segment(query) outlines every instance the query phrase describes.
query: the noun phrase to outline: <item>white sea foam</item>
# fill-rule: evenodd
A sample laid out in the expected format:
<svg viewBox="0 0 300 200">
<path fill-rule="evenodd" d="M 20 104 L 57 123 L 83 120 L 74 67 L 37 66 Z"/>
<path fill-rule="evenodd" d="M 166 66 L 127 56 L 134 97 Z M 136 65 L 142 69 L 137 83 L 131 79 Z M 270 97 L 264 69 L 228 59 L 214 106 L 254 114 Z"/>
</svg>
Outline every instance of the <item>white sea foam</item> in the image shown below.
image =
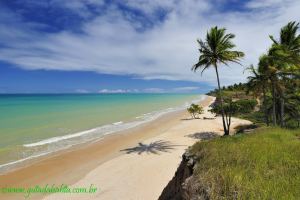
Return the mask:
<svg viewBox="0 0 300 200">
<path fill-rule="evenodd" d="M 25 144 L 22 146 L 27 147 L 32 147 L 39 146 L 52 143 L 57 142 L 63 140 L 69 139 L 77 137 L 93 132 L 97 130 L 95 127 L 94 129 L 92 129 L 76 133 L 72 134 L 65 135 L 63 136 L 55 137 L 47 139 L 37 142 L 29 144 Z"/>
<path fill-rule="evenodd" d="M 135 121 L 127 122 L 120 121 L 110 124 L 79 132 L 62 136 L 54 137 L 36 142 L 22 145 L 32 153 L 28 156 L 19 160 L 0 165 L 0 171 L 4 171 L 17 164 L 49 154 L 58 151 L 69 148 L 72 146 L 86 142 L 97 141 L 101 139 L 106 135 L 114 133 L 120 131 L 135 127 L 144 123 L 152 121 L 156 119 L 165 114 L 185 109 L 192 103 L 196 103 L 204 99 L 205 95 L 201 95 L 199 98 L 190 102 L 186 102 L 182 105 L 174 108 L 170 107 L 163 110 L 160 110 L 147 113 L 137 117 Z M 36 149 L 37 151 L 36 153 L 32 154 Z"/>
<path fill-rule="evenodd" d="M 46 155 L 50 153 L 48 152 L 44 152 L 46 153 L 43 153 L 36 155 L 28 157 L 14 161 L 4 164 L 0 165 L 1 172 L 2 171 L 3 171 L 7 169 L 11 166 L 21 163 L 23 163 L 25 161 L 40 157 Z"/>
<path fill-rule="evenodd" d="M 113 125 L 118 125 L 123 123 L 123 121 L 121 121 L 113 123 Z"/>
</svg>

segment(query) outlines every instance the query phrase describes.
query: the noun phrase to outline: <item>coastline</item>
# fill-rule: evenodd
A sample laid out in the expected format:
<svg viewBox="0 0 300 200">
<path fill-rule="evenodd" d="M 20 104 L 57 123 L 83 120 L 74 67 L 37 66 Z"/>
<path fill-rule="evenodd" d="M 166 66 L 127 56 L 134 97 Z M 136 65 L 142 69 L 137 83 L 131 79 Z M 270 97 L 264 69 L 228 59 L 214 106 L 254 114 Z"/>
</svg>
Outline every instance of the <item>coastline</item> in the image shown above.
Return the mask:
<svg viewBox="0 0 300 200">
<path fill-rule="evenodd" d="M 64 151 L 68 151 L 71 147 L 72 148 L 91 143 L 101 140 L 111 134 L 116 134 L 121 133 L 128 129 L 132 129 L 133 128 L 150 122 L 160 117 L 169 113 L 174 113 L 178 111 L 185 110 L 187 106 L 193 103 L 197 103 L 201 101 L 205 98 L 205 95 L 200 95 L 198 98 L 189 100 L 184 103 L 175 105 L 172 104 L 172 107 L 166 107 L 159 109 L 146 109 L 145 112 L 133 114 L 127 118 L 120 118 L 106 123 L 101 125 L 97 125 L 79 130 L 70 132 L 62 135 L 54 136 L 42 139 L 33 139 L 19 145 L 16 151 L 24 153 L 20 158 L 12 159 L 5 161 L 6 160 L 1 160 L 3 164 L 0 164 L 0 175 L 10 172 L 22 167 L 29 165 L 34 162 L 56 154 Z M 96 120 L 100 123 L 102 122 L 100 118 Z M 48 122 L 45 119 L 44 122 Z M 130 109 L 135 109 L 131 107 Z M 72 108 L 75 110 L 77 108 Z"/>
<path fill-rule="evenodd" d="M 115 179 L 126 179 L 128 175 L 139 184 L 134 187 L 144 187 L 144 191 L 139 190 L 139 195 L 146 195 L 151 199 L 158 196 L 166 184 L 172 177 L 180 161 L 181 155 L 188 146 L 192 144 L 197 140 L 187 137 L 181 137 L 198 130 L 207 131 L 215 131 L 220 133 L 221 129 L 221 122 L 219 118 L 212 120 L 182 120 L 190 118 L 188 113 L 184 110 L 166 114 L 148 123 L 114 134 L 108 135 L 102 140 L 89 144 L 80 145 L 68 150 L 61 151 L 55 155 L 47 157 L 31 165 L 16 170 L 0 176 L 0 186 L 13 187 L 19 186 L 26 187 L 31 187 L 37 185 L 54 184 L 59 185 L 63 184 L 85 186 L 88 182 L 98 186 L 101 190 L 92 197 L 90 196 L 83 197 L 82 195 L 72 196 L 72 199 L 81 198 L 85 199 L 96 198 L 113 199 L 112 195 L 126 195 L 123 197 L 130 197 L 130 188 L 122 188 L 122 185 L 114 184 Z M 171 153 L 159 154 L 167 157 L 168 163 L 163 164 L 168 168 L 164 169 L 157 168 L 152 170 L 166 170 L 162 180 L 156 180 L 161 184 L 152 184 L 151 187 L 155 185 L 156 190 L 150 194 L 146 193 L 148 184 L 138 181 L 145 172 L 147 168 L 137 165 L 139 164 L 156 161 L 160 158 L 155 155 L 142 154 L 144 155 L 129 154 L 121 150 L 136 146 L 140 142 L 148 142 L 163 140 L 168 141 L 173 139 L 172 132 L 176 132 L 181 131 L 180 136 L 176 136 L 177 141 L 171 142 L 177 145 Z M 133 166 L 139 167 L 143 171 L 136 170 L 131 173 L 127 172 L 127 175 L 121 174 L 127 171 L 121 171 L 120 177 L 113 171 L 121 167 L 125 170 L 127 161 L 125 159 L 133 159 L 133 162 L 140 162 Z M 207 106 L 213 101 L 213 97 L 207 97 L 199 103 L 207 110 Z M 1 194 L 0 199 L 13 199 L 20 198 L 21 194 L 16 195 L 6 194 Z M 105 188 L 108 183 L 113 184 L 109 187 L 117 187 L 116 191 L 107 192 Z M 51 199 L 63 199 L 63 197 L 55 194 L 45 197 Z M 30 199 L 40 199 L 46 196 L 39 194 L 33 194 Z M 244 120 L 234 120 L 233 123 L 239 123 Z M 211 117 L 206 111 L 204 116 Z M 92 177 L 99 178 L 94 181 Z M 95 176 L 95 170 L 99 174 Z M 154 156 L 154 158 L 146 157 L 148 156 Z M 181 141 L 183 144 L 176 144 Z M 107 177 L 101 177 L 101 174 Z M 116 163 L 120 163 L 119 167 Z M 115 165 L 116 169 L 112 169 Z"/>
</svg>

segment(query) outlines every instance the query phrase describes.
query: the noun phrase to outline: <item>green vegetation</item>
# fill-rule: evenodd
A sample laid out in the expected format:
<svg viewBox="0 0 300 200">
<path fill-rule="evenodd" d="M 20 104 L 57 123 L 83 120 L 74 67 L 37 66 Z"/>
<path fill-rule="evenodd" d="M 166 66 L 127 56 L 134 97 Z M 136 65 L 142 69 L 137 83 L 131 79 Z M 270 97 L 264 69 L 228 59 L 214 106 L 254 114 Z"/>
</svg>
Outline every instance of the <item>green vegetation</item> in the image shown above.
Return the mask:
<svg viewBox="0 0 300 200">
<path fill-rule="evenodd" d="M 240 51 L 236 51 L 232 50 L 235 46 L 231 40 L 236 36 L 232 33 L 226 34 L 226 28 L 219 29 L 217 26 L 210 29 L 206 36 L 205 41 L 197 40 L 200 46 L 199 50 L 200 54 L 199 61 L 191 68 L 194 72 L 200 69 L 202 70 L 201 74 L 207 69 L 213 67 L 216 73 L 217 79 L 220 102 L 221 112 L 224 131 L 224 135 L 229 135 L 229 131 L 228 122 L 229 120 L 225 114 L 223 106 L 223 100 L 221 92 L 221 87 L 218 70 L 218 65 L 223 64 L 228 65 L 228 61 L 229 62 L 239 63 L 240 58 L 244 57 L 244 53 Z"/>
<path fill-rule="evenodd" d="M 240 83 L 241 84 L 235 84 L 231 86 L 225 87 L 221 90 L 225 100 L 227 102 L 231 100 L 237 102 L 239 108 L 240 108 L 238 112 L 234 112 L 233 116 L 239 118 L 245 119 L 250 121 L 254 123 L 256 125 L 260 127 L 266 125 L 265 122 L 265 115 L 263 111 L 263 105 L 256 100 L 260 98 L 256 98 L 255 95 L 251 94 L 247 91 L 247 85 L 245 82 L 244 84 Z M 208 93 L 206 95 L 217 96 L 216 90 L 215 90 Z M 212 111 L 215 113 L 219 114 L 219 111 L 215 111 L 213 110 L 216 105 L 217 108 L 218 104 L 216 101 L 216 103 L 212 105 Z M 270 105 L 270 101 L 267 103 Z"/>
<path fill-rule="evenodd" d="M 192 105 L 188 108 L 187 109 L 187 110 L 191 115 L 194 119 L 196 118 L 200 118 L 199 117 L 198 115 L 202 114 L 204 112 L 203 107 L 200 106 L 196 104 L 190 104 Z"/>
<path fill-rule="evenodd" d="M 221 93 L 224 98 L 241 99 L 251 99 L 255 97 L 253 95 L 249 95 L 249 93 L 246 93 L 247 85 L 244 83 L 241 83 L 237 84 L 231 85 L 227 87 L 222 87 Z M 215 90 L 208 92 L 207 95 L 213 96 L 217 97 L 218 95 L 218 91 L 216 88 Z"/>
<path fill-rule="evenodd" d="M 271 35 L 272 44 L 267 53 L 261 56 L 257 67 L 252 65 L 246 69 L 250 72 L 247 83 L 241 83 L 221 88 L 216 62 L 225 64 L 229 61 L 237 62 L 240 57 L 238 53 L 233 54 L 237 56 L 232 59 L 223 60 L 223 56 L 227 58 L 231 53 L 222 54 L 224 46 L 218 44 L 233 36 L 218 33 L 219 29 L 213 27 L 207 35 L 206 42 L 198 41 L 200 45 L 200 55 L 199 62 L 194 66 L 193 70 L 200 68 L 204 70 L 211 66 L 215 67 L 219 88 L 207 93 L 217 97 L 211 111 L 222 116 L 225 135 L 228 135 L 232 116 L 250 120 L 254 123 L 250 125 L 242 125 L 236 128 L 237 133 L 242 133 L 246 130 L 251 133 L 237 134 L 231 137 L 220 137 L 212 140 L 199 142 L 192 146 L 189 150 L 197 161 L 193 177 L 193 191 L 207 193 L 209 199 L 254 199 L 273 199 L 286 200 L 300 199 L 300 133 L 299 129 L 300 123 L 300 34 L 298 34 L 299 24 L 295 22 L 290 22 L 281 29 L 278 41 Z"/>
<path fill-rule="evenodd" d="M 240 134 L 230 137 L 223 137 L 208 141 L 202 141 L 195 144 L 189 151 L 199 159 L 197 163 L 194 176 L 199 180 L 201 187 L 198 191 L 205 190 L 208 192 L 210 199 L 263 199 L 290 200 L 299 199 L 300 195 L 300 132 L 285 129 L 275 128 L 262 128 L 254 133 L 248 134 Z"/>
<path fill-rule="evenodd" d="M 254 99 L 242 99 L 238 100 L 235 102 L 238 106 L 239 112 L 248 113 L 252 112 L 257 104 L 257 101 Z"/>
<path fill-rule="evenodd" d="M 300 36 L 297 32 L 299 28 L 299 23 L 291 22 L 281 29 L 279 38 L 277 41 L 273 36 L 269 36 L 273 43 L 268 52 L 260 57 L 258 67 L 251 66 L 247 69 L 251 72 L 251 76 L 248 77 L 248 92 L 251 92 L 262 100 L 262 110 L 265 116 L 265 122 L 268 126 L 270 121 L 272 121 L 272 125 L 275 126 L 280 125 L 282 128 L 297 122 L 299 126 L 300 116 L 300 83 L 299 79 L 300 75 Z"/>
<path fill-rule="evenodd" d="M 222 106 L 220 103 L 216 103 L 212 105 L 212 110 L 211 108 L 210 112 L 218 114 L 221 114 L 223 110 L 225 117 L 225 121 L 228 129 L 230 129 L 231 123 L 231 117 L 235 115 L 246 113 L 251 113 L 254 109 L 257 104 L 257 101 L 254 99 L 241 99 L 234 101 L 232 101 L 232 98 L 225 98 Z"/>
<path fill-rule="evenodd" d="M 279 38 L 277 41 L 273 36 L 269 36 L 273 42 L 267 53 L 261 56 L 257 67 L 251 66 L 247 68 L 249 74 L 247 83 L 241 83 L 226 87 L 223 87 L 220 91 L 218 90 L 211 91 L 209 94 L 217 97 L 216 104 L 220 104 L 222 108 L 222 102 L 234 101 L 238 99 L 258 100 L 258 105 L 255 112 L 248 107 L 247 104 L 243 105 L 242 113 L 233 111 L 238 117 L 246 118 L 256 123 L 277 126 L 279 125 L 283 128 L 300 128 L 300 36 L 297 32 L 299 29 L 299 24 L 295 22 L 290 22 L 281 29 Z"/>
</svg>

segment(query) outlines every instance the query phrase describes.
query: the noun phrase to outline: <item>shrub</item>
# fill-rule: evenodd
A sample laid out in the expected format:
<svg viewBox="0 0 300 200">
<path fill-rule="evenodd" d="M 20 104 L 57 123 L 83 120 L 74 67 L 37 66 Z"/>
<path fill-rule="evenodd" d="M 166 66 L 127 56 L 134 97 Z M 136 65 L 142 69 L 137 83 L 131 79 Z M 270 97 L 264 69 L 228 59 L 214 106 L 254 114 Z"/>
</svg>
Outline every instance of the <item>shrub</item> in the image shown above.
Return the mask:
<svg viewBox="0 0 300 200">
<path fill-rule="evenodd" d="M 191 115 L 194 119 L 199 117 L 197 116 L 201 114 L 202 114 L 204 110 L 203 109 L 201 106 L 194 104 L 190 104 L 192 105 L 188 108 L 187 109 L 187 110 Z"/>
<path fill-rule="evenodd" d="M 240 113 L 238 114 L 248 113 L 252 112 L 257 104 L 257 101 L 254 99 L 241 99 L 236 101 L 232 101 L 231 98 L 224 98 L 224 111 L 229 113 L 230 111 L 233 115 L 234 114 Z M 212 110 L 211 111 L 217 114 L 221 114 L 221 108 L 220 103 L 216 101 L 212 106 Z"/>
<path fill-rule="evenodd" d="M 235 102 L 239 107 L 239 113 L 248 113 L 252 112 L 257 104 L 257 101 L 254 99 L 240 99 L 242 100 L 238 100 Z"/>
</svg>

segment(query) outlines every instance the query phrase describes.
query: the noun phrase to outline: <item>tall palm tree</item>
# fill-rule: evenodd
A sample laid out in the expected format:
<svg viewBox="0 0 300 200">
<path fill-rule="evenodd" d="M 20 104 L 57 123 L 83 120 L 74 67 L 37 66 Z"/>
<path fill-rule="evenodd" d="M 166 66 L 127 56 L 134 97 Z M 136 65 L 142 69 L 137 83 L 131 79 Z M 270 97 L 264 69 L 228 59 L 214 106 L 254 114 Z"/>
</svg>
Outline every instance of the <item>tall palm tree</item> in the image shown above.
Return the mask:
<svg viewBox="0 0 300 200">
<path fill-rule="evenodd" d="M 273 126 L 276 126 L 277 124 L 277 114 L 276 110 L 277 94 L 279 90 L 280 86 L 278 78 L 278 70 L 275 66 L 274 61 L 270 55 L 270 53 L 267 55 L 265 54 L 260 57 L 258 66 L 259 64 L 258 72 L 265 75 L 264 76 L 270 81 L 270 86 L 272 98 L 272 114 Z"/>
<path fill-rule="evenodd" d="M 205 41 L 197 40 L 200 46 L 199 53 L 200 51 L 199 61 L 191 68 L 195 73 L 198 69 L 202 69 L 201 74 L 207 69 L 213 67 L 216 73 L 218 86 L 218 91 L 220 100 L 223 126 L 224 130 L 224 135 L 229 135 L 229 129 L 225 121 L 225 115 L 223 105 L 223 98 L 221 92 L 221 87 L 218 70 L 218 65 L 223 64 L 228 65 L 228 62 L 232 62 L 240 64 L 239 61 L 244 55 L 244 53 L 240 51 L 236 51 L 232 50 L 235 46 L 231 40 L 236 36 L 230 33 L 226 34 L 226 28 L 218 28 L 217 26 L 212 28 L 208 31 L 206 36 Z"/>
<path fill-rule="evenodd" d="M 250 65 L 247 69 L 250 73 L 250 75 L 246 78 L 248 79 L 247 88 L 247 92 L 252 91 L 259 97 L 262 94 L 263 103 L 262 101 L 262 107 L 264 111 L 265 118 L 265 122 L 268 126 L 269 124 L 269 120 L 267 107 L 266 102 L 266 96 L 268 84 L 268 79 L 266 75 L 267 74 L 262 73 L 262 70 L 260 70 L 256 69 L 253 65 Z"/>
<path fill-rule="evenodd" d="M 289 76 L 294 75 L 294 71 L 299 71 L 300 59 L 300 34 L 296 34 L 299 28 L 299 23 L 293 22 L 289 22 L 288 24 L 281 28 L 279 40 L 275 40 L 273 36 L 270 36 L 270 39 L 274 42 L 269 52 L 270 56 L 276 64 L 276 67 L 278 71 L 278 77 L 281 82 L 280 103 L 280 123 L 282 128 L 284 126 L 285 106 L 285 89 L 286 81 L 289 80 Z"/>
<path fill-rule="evenodd" d="M 299 58 L 300 52 L 300 34 L 296 34 L 299 28 L 299 24 L 294 21 L 293 22 L 289 22 L 288 24 L 281 28 L 279 41 L 273 38 L 275 37 L 271 36 L 270 35 L 270 39 L 274 42 L 272 46 L 274 55 L 275 56 L 277 57 L 278 62 L 288 63 L 294 65 L 294 64 L 299 65 L 300 63 L 300 56 Z"/>
<path fill-rule="evenodd" d="M 251 89 L 252 91 L 259 90 L 258 92 L 263 92 L 264 101 L 264 103 L 266 99 L 266 95 L 269 86 L 272 98 L 272 109 L 271 107 L 273 125 L 276 126 L 277 124 L 277 97 L 281 90 L 282 91 L 279 79 L 278 78 L 278 70 L 270 53 L 267 54 L 263 54 L 259 59 L 258 68 L 257 70 L 252 67 L 250 67 L 250 71 L 253 75 L 249 77 L 248 78 L 248 86 L 252 88 Z M 269 108 L 265 103 L 263 106 L 265 113 L 265 118 L 267 123 L 268 123 L 267 119 L 266 115 L 267 116 L 269 112 Z"/>
</svg>

